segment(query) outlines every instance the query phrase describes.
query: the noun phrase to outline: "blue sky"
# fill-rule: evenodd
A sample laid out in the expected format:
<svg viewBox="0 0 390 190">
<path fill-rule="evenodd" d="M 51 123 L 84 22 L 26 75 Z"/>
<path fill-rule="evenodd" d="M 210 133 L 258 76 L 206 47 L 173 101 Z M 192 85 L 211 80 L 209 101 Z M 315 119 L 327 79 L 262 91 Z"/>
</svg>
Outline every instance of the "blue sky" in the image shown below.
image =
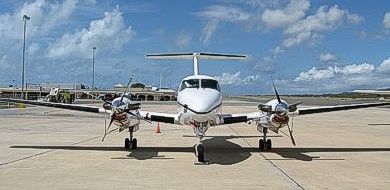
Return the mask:
<svg viewBox="0 0 390 190">
<path fill-rule="evenodd" d="M 273 92 L 270 84 L 272 76 L 282 93 L 300 94 L 305 93 L 334 93 L 358 89 L 390 87 L 390 4 L 386 1 L 310 1 L 306 0 L 246 1 L 215 0 L 211 1 L 113 1 L 75 0 L 55 1 L 50 0 L 20 1 L 10 1 L 0 0 L 0 86 L 7 86 L 14 81 L 20 86 L 22 55 L 23 30 L 22 15 L 27 13 L 31 18 L 27 25 L 26 81 L 30 83 L 61 82 L 91 84 L 91 67 L 92 47 L 96 45 L 96 86 L 109 88 L 118 83 L 126 83 L 128 76 L 134 72 L 137 81 L 158 86 L 161 74 L 166 86 L 176 87 L 180 79 L 192 73 L 192 61 L 166 61 L 144 60 L 144 54 L 166 52 L 207 52 L 248 54 L 248 60 L 239 62 L 225 61 L 201 61 L 200 73 L 217 77 L 225 94 L 269 94 Z"/>
</svg>

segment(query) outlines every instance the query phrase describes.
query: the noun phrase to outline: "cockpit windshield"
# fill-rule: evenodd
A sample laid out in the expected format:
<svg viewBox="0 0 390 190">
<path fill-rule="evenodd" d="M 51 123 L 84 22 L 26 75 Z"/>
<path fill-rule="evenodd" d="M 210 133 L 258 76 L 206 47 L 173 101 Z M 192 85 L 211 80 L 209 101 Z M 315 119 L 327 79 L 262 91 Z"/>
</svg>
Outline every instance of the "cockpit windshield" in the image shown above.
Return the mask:
<svg viewBox="0 0 390 190">
<path fill-rule="evenodd" d="M 214 89 L 218 91 L 220 91 L 220 87 L 219 86 L 218 81 L 211 79 L 190 79 L 182 81 L 180 88 L 180 92 L 181 91 L 187 88 L 205 88 Z"/>
<path fill-rule="evenodd" d="M 220 87 L 219 86 L 218 81 L 210 79 L 202 79 L 201 82 L 201 87 L 203 88 L 207 88 L 214 89 L 218 91 L 220 91 Z"/>
<path fill-rule="evenodd" d="M 184 80 L 181 85 L 180 91 L 181 91 L 187 88 L 199 88 L 199 79 L 191 79 L 187 80 Z"/>
</svg>

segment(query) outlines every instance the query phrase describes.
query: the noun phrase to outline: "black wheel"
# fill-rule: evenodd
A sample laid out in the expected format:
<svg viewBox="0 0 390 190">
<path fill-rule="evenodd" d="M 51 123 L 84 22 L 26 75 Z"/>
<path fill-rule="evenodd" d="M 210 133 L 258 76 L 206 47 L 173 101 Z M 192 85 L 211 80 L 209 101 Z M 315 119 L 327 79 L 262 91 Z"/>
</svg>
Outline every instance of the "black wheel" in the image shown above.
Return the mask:
<svg viewBox="0 0 390 190">
<path fill-rule="evenodd" d="M 260 150 L 264 150 L 265 146 L 264 140 L 262 139 L 260 139 L 259 142 L 259 148 Z"/>
<path fill-rule="evenodd" d="M 201 144 L 200 144 L 196 146 L 196 150 L 198 159 L 198 162 L 205 162 L 204 155 L 204 146 Z"/>
<path fill-rule="evenodd" d="M 131 143 L 131 148 L 132 150 L 136 150 L 137 148 L 137 139 L 135 138 L 134 137 Z"/>
<path fill-rule="evenodd" d="M 130 142 L 129 138 L 126 138 L 124 143 L 125 145 L 125 149 L 128 150 L 130 146 Z"/>
<path fill-rule="evenodd" d="M 266 142 L 266 148 L 267 150 L 271 150 L 272 148 L 272 143 L 271 139 L 268 139 Z"/>
</svg>

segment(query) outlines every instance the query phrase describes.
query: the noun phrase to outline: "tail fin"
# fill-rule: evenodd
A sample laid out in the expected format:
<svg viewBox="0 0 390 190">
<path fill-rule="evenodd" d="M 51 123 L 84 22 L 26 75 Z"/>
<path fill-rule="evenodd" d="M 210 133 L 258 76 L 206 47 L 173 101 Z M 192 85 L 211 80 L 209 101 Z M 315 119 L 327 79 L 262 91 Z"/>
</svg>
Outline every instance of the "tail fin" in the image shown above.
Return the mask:
<svg viewBox="0 0 390 190">
<path fill-rule="evenodd" d="M 147 59 L 160 59 L 164 60 L 183 59 L 193 59 L 194 63 L 194 75 L 198 75 L 199 73 L 199 68 L 198 59 L 220 60 L 244 60 L 248 56 L 244 55 L 223 54 L 215 53 L 169 53 L 167 54 L 146 54 L 145 57 Z"/>
</svg>

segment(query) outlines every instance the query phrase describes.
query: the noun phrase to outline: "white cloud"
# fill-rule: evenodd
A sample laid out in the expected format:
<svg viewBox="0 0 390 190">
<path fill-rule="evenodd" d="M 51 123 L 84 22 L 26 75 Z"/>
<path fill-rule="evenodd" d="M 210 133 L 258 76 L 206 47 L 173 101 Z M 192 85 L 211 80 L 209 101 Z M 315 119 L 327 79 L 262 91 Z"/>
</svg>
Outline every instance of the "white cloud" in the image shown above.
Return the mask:
<svg viewBox="0 0 390 190">
<path fill-rule="evenodd" d="M 363 17 L 356 14 L 348 13 L 347 14 L 347 21 L 351 23 L 356 24 L 361 22 L 365 19 Z"/>
<path fill-rule="evenodd" d="M 302 20 L 290 26 L 285 30 L 285 34 L 288 36 L 283 42 L 284 47 L 290 47 L 315 38 L 318 37 L 318 33 L 330 30 L 334 30 L 343 24 L 348 22 L 353 23 L 359 22 L 362 18 L 355 14 L 351 14 L 346 10 L 341 9 L 336 5 L 329 8 L 326 6 L 321 6 L 314 15 L 309 16 Z"/>
<path fill-rule="evenodd" d="M 343 67 L 329 67 L 325 69 L 317 69 L 316 67 L 312 67 L 309 71 L 303 72 L 302 71 L 299 75 L 294 81 L 309 81 L 320 80 L 329 79 L 339 75 L 346 76 L 360 74 L 365 74 L 373 72 L 375 70 L 375 66 L 371 64 L 365 63 L 361 63 L 363 64 L 355 64 L 347 65 Z"/>
<path fill-rule="evenodd" d="M 37 0 L 30 3 L 24 3 L 22 7 L 19 8 L 12 13 L 5 13 L 0 15 L 0 23 L 2 23 L 0 26 L 0 36 L 7 39 L 20 39 L 24 37 L 20 34 L 23 30 L 23 22 L 22 18 L 25 13 L 32 18 L 27 22 L 27 35 L 31 37 L 39 36 L 43 36 L 47 34 L 54 28 L 59 25 L 66 23 L 71 14 L 75 10 L 76 4 L 76 0 L 66 0 L 61 3 L 54 2 L 52 3 L 48 1 L 42 0 Z"/>
<path fill-rule="evenodd" d="M 203 17 L 207 19 L 216 19 L 222 21 L 228 21 L 232 22 L 246 20 L 252 15 L 238 8 L 234 7 L 227 7 L 218 5 L 214 5 L 206 8 L 207 9 L 196 13 L 194 13 L 198 16 Z"/>
<path fill-rule="evenodd" d="M 203 44 L 204 45 L 209 45 L 210 41 L 210 40 L 212 36 L 216 30 L 218 26 L 219 22 L 219 21 L 215 19 L 210 19 L 205 26 L 202 31 L 202 34 L 200 40 Z"/>
<path fill-rule="evenodd" d="M 304 81 L 319 80 L 332 78 L 334 75 L 334 69 L 331 67 L 326 68 L 328 69 L 317 69 L 316 67 L 312 67 L 309 71 L 305 72 L 301 72 L 297 78 L 293 81 Z"/>
<path fill-rule="evenodd" d="M 188 46 L 190 43 L 192 39 L 192 37 L 188 32 L 182 31 L 178 34 L 176 41 L 177 46 L 181 49 L 182 49 Z"/>
<path fill-rule="evenodd" d="M 105 12 L 104 17 L 98 20 L 94 20 L 90 22 L 88 29 L 84 28 L 75 32 L 71 34 L 67 33 L 53 43 L 49 44 L 49 48 L 48 57 L 57 58 L 67 56 L 73 56 L 89 57 L 91 53 L 92 46 L 96 46 L 98 51 L 104 50 L 105 51 L 114 51 L 118 50 L 133 37 L 135 33 L 130 26 L 128 27 L 125 26 L 124 19 L 118 7 L 110 12 Z"/>
<path fill-rule="evenodd" d="M 390 74 L 390 57 L 386 58 L 388 59 L 383 60 L 381 64 L 379 65 L 377 69 L 379 71 L 377 72 L 384 73 Z"/>
<path fill-rule="evenodd" d="M 390 12 L 386 12 L 384 16 L 383 21 L 384 28 L 389 29 L 390 29 Z"/>
<path fill-rule="evenodd" d="M 223 21 L 228 22 L 235 22 L 247 20 L 250 18 L 251 14 L 248 13 L 238 8 L 234 7 L 227 7 L 218 5 L 214 5 L 206 8 L 205 10 L 195 13 L 195 15 L 202 17 L 208 20 L 206 24 L 202 30 L 202 34 L 201 35 L 200 40 L 203 44 L 204 45 L 208 45 L 212 36 L 217 29 L 219 23 Z"/>
<path fill-rule="evenodd" d="M 241 72 L 239 71 L 235 73 L 224 73 L 220 76 L 216 76 L 216 78 L 219 82 L 220 85 L 231 85 L 235 86 L 248 84 L 258 80 L 260 76 L 256 75 L 250 75 L 243 77 L 241 77 Z"/>
<path fill-rule="evenodd" d="M 316 40 L 320 39 L 324 31 L 334 30 L 347 23 L 355 24 L 361 22 L 364 18 L 356 14 L 350 13 L 346 10 L 341 9 L 336 5 L 331 7 L 323 6 L 319 7 L 315 13 L 305 17 L 305 13 L 310 6 L 309 2 L 303 0 L 301 1 L 290 1 L 284 8 L 272 9 L 268 9 L 266 8 L 262 16 L 263 23 L 267 29 L 279 28 L 283 28 L 285 37 L 282 42 L 282 44 L 271 50 L 271 55 L 266 56 L 261 59 L 260 65 L 265 62 L 271 63 L 275 63 L 278 56 L 288 48 L 295 46 L 308 41 L 312 45 L 314 45 Z M 326 60 L 335 59 L 330 55 L 323 55 L 322 58 Z M 255 68 L 259 68 L 257 63 Z"/>
<path fill-rule="evenodd" d="M 278 68 L 278 64 L 275 61 L 276 55 L 278 55 L 274 53 L 272 56 L 266 56 L 262 58 L 255 63 L 254 69 L 255 69 L 263 73 L 267 74 L 275 72 Z"/>
<path fill-rule="evenodd" d="M 328 62 L 337 60 L 337 57 L 334 55 L 330 53 L 322 53 L 319 55 L 319 59 L 324 62 Z"/>
<path fill-rule="evenodd" d="M 336 74 L 351 75 L 356 74 L 369 73 L 375 70 L 375 66 L 371 64 L 365 63 L 361 63 L 363 64 L 355 64 L 349 65 L 342 67 L 334 67 L 334 71 Z"/>
<path fill-rule="evenodd" d="M 287 27 L 287 26 L 300 20 L 305 16 L 305 13 L 310 6 L 310 2 L 306 0 L 291 0 L 285 7 L 281 9 L 265 9 L 261 16 L 261 19 L 264 24 L 268 27 L 272 28 L 283 27 Z"/>
</svg>

